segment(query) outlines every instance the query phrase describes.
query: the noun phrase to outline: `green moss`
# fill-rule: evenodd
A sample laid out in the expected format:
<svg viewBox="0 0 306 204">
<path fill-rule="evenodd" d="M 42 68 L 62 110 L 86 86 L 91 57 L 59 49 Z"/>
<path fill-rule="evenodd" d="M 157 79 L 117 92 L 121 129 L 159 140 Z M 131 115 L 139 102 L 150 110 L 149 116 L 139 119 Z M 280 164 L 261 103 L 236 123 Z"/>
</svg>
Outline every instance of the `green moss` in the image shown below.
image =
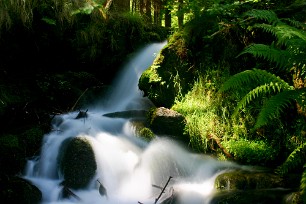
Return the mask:
<svg viewBox="0 0 306 204">
<path fill-rule="evenodd" d="M 153 139 L 155 136 L 155 134 L 148 128 L 145 127 L 143 128 L 139 131 L 140 138 L 141 137 L 149 141 Z"/>
<path fill-rule="evenodd" d="M 236 161 L 244 164 L 259 165 L 259 164 L 264 165 L 269 165 L 269 162 L 274 161 L 278 153 L 278 150 L 271 146 L 267 143 L 263 141 L 252 141 L 244 139 L 239 139 L 237 140 L 233 140 L 223 141 L 222 144 L 232 155 L 234 155 Z"/>
</svg>

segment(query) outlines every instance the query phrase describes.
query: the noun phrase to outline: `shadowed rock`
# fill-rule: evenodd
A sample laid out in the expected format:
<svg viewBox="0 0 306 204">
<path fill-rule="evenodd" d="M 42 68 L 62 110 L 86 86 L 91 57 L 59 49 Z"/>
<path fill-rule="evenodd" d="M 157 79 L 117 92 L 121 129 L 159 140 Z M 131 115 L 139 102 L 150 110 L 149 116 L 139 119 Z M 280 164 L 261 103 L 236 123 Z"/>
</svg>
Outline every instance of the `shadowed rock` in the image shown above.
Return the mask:
<svg viewBox="0 0 306 204">
<path fill-rule="evenodd" d="M 67 139 L 61 147 L 61 152 L 63 152 L 59 156 L 60 169 L 64 177 L 63 185 L 68 188 L 77 189 L 85 188 L 93 178 L 96 172 L 97 166 L 94 153 L 90 143 L 86 137 L 82 136 L 78 136 L 71 139 Z"/>
<path fill-rule="evenodd" d="M 124 111 L 109 113 L 102 115 L 106 117 L 117 118 L 145 118 L 146 116 L 147 111 L 143 110 L 127 110 L 129 111 Z"/>
</svg>

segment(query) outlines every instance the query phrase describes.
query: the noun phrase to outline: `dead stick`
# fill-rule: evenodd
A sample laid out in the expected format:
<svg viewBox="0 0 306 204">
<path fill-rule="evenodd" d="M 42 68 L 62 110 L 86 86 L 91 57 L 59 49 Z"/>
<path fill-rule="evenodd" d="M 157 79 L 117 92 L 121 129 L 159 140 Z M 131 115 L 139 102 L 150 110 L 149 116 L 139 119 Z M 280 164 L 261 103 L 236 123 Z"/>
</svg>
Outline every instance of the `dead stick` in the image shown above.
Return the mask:
<svg viewBox="0 0 306 204">
<path fill-rule="evenodd" d="M 216 143 L 225 155 L 229 158 L 233 158 L 233 156 L 226 150 L 227 149 L 223 147 L 221 143 L 221 139 L 215 135 L 214 136 L 211 132 L 209 135 L 208 133 L 208 137 L 216 142 Z"/>
<path fill-rule="evenodd" d="M 75 103 L 70 110 L 71 111 L 73 111 L 75 107 L 84 94 L 87 92 L 88 88 L 85 89 L 85 90 L 79 97 Z"/>
<path fill-rule="evenodd" d="M 157 202 L 160 198 L 164 192 L 166 188 L 172 177 L 170 176 L 166 184 L 162 190 L 159 196 L 157 196 L 159 197 L 155 199 L 155 204 L 157 203 Z"/>
</svg>

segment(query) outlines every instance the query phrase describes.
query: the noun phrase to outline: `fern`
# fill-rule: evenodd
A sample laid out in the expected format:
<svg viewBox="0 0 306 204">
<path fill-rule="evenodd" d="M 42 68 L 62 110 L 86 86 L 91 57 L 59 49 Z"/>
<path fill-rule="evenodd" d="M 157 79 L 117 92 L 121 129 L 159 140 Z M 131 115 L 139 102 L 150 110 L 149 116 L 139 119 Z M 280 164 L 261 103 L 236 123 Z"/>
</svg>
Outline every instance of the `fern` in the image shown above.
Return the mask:
<svg viewBox="0 0 306 204">
<path fill-rule="evenodd" d="M 305 31 L 306 27 L 305 23 L 300 22 L 295 20 L 293 20 L 289 18 L 282 18 L 282 21 L 288 22 L 288 24 L 297 28 L 304 29 Z"/>
<path fill-rule="evenodd" d="M 256 28 L 260 28 L 264 30 L 266 32 L 273 34 L 278 39 L 278 43 L 276 44 L 282 45 L 286 45 L 287 42 L 290 42 L 290 39 L 298 38 L 304 40 L 302 41 L 306 41 L 306 35 L 305 31 L 301 30 L 283 23 L 278 23 L 277 25 L 261 24 L 256 24 L 252 27 Z"/>
<path fill-rule="evenodd" d="M 270 23 L 275 23 L 279 21 L 279 20 L 276 14 L 275 13 L 275 12 L 268 10 L 257 10 L 256 9 L 248 11 L 243 15 L 247 16 L 252 17 L 256 19 L 264 20 Z"/>
<path fill-rule="evenodd" d="M 276 168 L 276 173 L 282 176 L 286 174 L 292 170 L 298 168 L 302 167 L 306 162 L 306 143 L 304 143 L 300 145 L 291 153 L 283 164 Z M 305 188 L 306 186 L 304 186 L 304 190 Z M 305 179 L 304 182 L 306 182 Z M 304 173 L 305 175 L 305 170 Z"/>
<path fill-rule="evenodd" d="M 272 83 L 268 84 L 267 83 L 257 87 L 245 95 L 240 101 L 234 111 L 233 116 L 236 116 L 240 110 L 244 108 L 255 99 L 258 98 L 263 95 L 271 94 L 275 94 L 291 87 L 286 83 L 278 83 L 270 82 Z"/>
<path fill-rule="evenodd" d="M 247 84 L 257 83 L 261 85 L 264 84 L 272 82 L 275 83 L 282 84 L 280 85 L 285 87 L 284 88 L 288 89 L 292 88 L 286 82 L 277 76 L 264 70 L 253 68 L 255 69 L 250 70 L 246 70 L 242 72 L 236 74 L 229 78 L 222 86 L 219 91 L 223 92 L 227 91 L 231 89 L 236 90 L 239 88 L 243 87 Z"/>
<path fill-rule="evenodd" d="M 247 53 L 254 55 L 256 57 L 260 57 L 272 62 L 276 63 L 277 66 L 282 67 L 288 67 L 289 63 L 290 65 L 290 60 L 292 57 L 291 53 L 286 50 L 282 50 L 277 48 L 274 48 L 273 45 L 271 46 L 263 44 L 252 44 L 244 49 L 237 57 Z"/>
<path fill-rule="evenodd" d="M 269 123 L 273 118 L 281 116 L 280 115 L 280 113 L 284 111 L 284 109 L 288 107 L 292 102 L 300 99 L 301 95 L 305 90 L 300 89 L 302 90 L 288 90 L 281 92 L 276 95 L 271 97 L 264 105 L 261 110 L 257 118 L 256 125 L 255 123 L 254 129 L 257 129 Z"/>
</svg>

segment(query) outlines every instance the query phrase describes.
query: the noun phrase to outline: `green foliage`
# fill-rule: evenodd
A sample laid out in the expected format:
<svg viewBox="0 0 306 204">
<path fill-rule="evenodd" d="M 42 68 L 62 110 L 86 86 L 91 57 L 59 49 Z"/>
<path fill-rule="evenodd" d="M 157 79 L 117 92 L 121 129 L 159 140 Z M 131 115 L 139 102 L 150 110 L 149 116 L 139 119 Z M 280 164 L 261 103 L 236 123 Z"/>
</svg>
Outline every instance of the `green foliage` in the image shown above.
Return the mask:
<svg viewBox="0 0 306 204">
<path fill-rule="evenodd" d="M 306 163 L 304 166 L 304 170 L 302 176 L 300 187 L 302 198 L 304 203 L 306 203 L 306 172 L 305 167 L 306 169 Z"/>
<path fill-rule="evenodd" d="M 277 16 L 274 11 L 268 10 L 258 10 L 255 9 L 248 11 L 243 15 L 247 16 L 257 19 L 264 20 L 268 22 L 269 23 L 275 23 L 279 20 Z"/>
<path fill-rule="evenodd" d="M 278 153 L 278 150 L 263 141 L 252 141 L 245 139 L 240 138 L 242 139 L 235 140 L 223 141 L 222 144 L 235 158 L 235 160 L 244 164 L 256 165 L 260 164 L 263 165 L 267 165 L 270 163 L 269 162 L 273 161 Z"/>
<path fill-rule="evenodd" d="M 231 124 L 228 117 L 228 109 L 222 104 L 223 100 L 222 95 L 217 94 L 217 88 L 227 76 L 225 71 L 220 70 L 226 69 L 226 65 L 220 65 L 220 67 L 211 67 L 203 66 L 203 73 L 199 74 L 198 78 L 194 83 L 193 88 L 185 95 L 178 96 L 175 101 L 175 103 L 171 108 L 184 115 L 186 121 L 185 132 L 190 138 L 190 145 L 193 150 L 200 152 L 210 152 L 214 149 L 212 140 L 210 139 L 210 135 L 214 135 L 221 138 L 225 135 L 242 135 L 245 128 L 241 127 L 234 129 L 229 128 Z M 229 105 L 229 101 L 226 101 L 227 105 Z"/>
<path fill-rule="evenodd" d="M 274 63 L 279 67 L 288 71 L 291 69 L 294 64 L 301 67 L 306 63 L 305 57 L 306 37 L 306 33 L 303 29 L 306 27 L 295 21 L 286 19 L 282 20 L 277 17 L 274 12 L 270 11 L 262 10 L 255 10 L 251 11 L 251 15 L 248 11 L 245 15 L 251 16 L 255 18 L 267 20 L 269 24 L 262 23 L 260 24 L 256 23 L 255 25 L 249 27 L 249 29 L 262 29 L 263 31 L 276 37 L 276 42 L 272 42 L 271 45 L 259 44 L 252 44 L 246 47 L 238 56 L 248 53 Z M 286 24 L 285 21 L 289 22 L 291 25 Z"/>
<path fill-rule="evenodd" d="M 306 143 L 303 143 L 300 145 L 291 153 L 283 164 L 276 168 L 275 172 L 281 175 L 285 175 L 290 172 L 297 169 L 301 169 L 305 163 L 306 161 Z"/>
<path fill-rule="evenodd" d="M 287 51 L 276 48 L 272 45 L 271 46 L 262 44 L 252 44 L 244 49 L 237 57 L 247 53 L 254 55 L 256 57 L 260 57 L 267 60 L 271 62 L 275 62 L 279 67 L 288 67 L 289 63 L 289 61 L 287 61 L 291 58 L 291 54 Z"/>
<path fill-rule="evenodd" d="M 274 118 L 280 116 L 280 114 L 292 101 L 292 100 L 300 98 L 302 91 L 295 91 L 288 83 L 281 79 L 277 76 L 264 70 L 256 69 L 251 70 L 247 70 L 234 75 L 226 81 L 220 89 L 221 93 L 222 92 L 230 90 L 238 91 L 241 89 L 245 89 L 250 88 L 247 84 L 254 84 L 255 88 L 251 89 L 239 102 L 236 107 L 233 113 L 233 117 L 237 116 L 240 110 L 242 110 L 248 105 L 256 99 L 261 98 L 264 96 L 270 96 L 276 94 L 275 96 L 270 98 L 264 105 L 261 109 L 256 122 L 254 129 L 260 128 L 265 125 L 269 122 Z"/>
<path fill-rule="evenodd" d="M 279 90 L 284 88 L 287 89 L 291 89 L 291 87 L 283 80 L 279 77 L 271 73 L 264 70 L 254 68 L 251 70 L 246 70 L 236 74 L 232 76 L 226 81 L 223 84 L 219 91 L 224 92 L 230 90 L 236 90 L 245 87 L 249 84 L 254 84 L 255 88 L 257 86 L 255 85 L 270 84 L 271 82 L 276 85 L 273 87 L 274 86 L 271 87 L 274 91 Z"/>
<path fill-rule="evenodd" d="M 281 112 L 283 112 L 294 102 L 303 100 L 302 98 L 305 91 L 305 87 L 304 89 L 294 90 L 289 90 L 281 92 L 274 96 L 269 99 L 263 106 L 257 118 L 256 125 L 255 123 L 254 129 L 260 128 L 261 127 L 267 124 L 272 121 L 273 121 L 273 118 L 276 118 L 280 116 Z"/>
</svg>

